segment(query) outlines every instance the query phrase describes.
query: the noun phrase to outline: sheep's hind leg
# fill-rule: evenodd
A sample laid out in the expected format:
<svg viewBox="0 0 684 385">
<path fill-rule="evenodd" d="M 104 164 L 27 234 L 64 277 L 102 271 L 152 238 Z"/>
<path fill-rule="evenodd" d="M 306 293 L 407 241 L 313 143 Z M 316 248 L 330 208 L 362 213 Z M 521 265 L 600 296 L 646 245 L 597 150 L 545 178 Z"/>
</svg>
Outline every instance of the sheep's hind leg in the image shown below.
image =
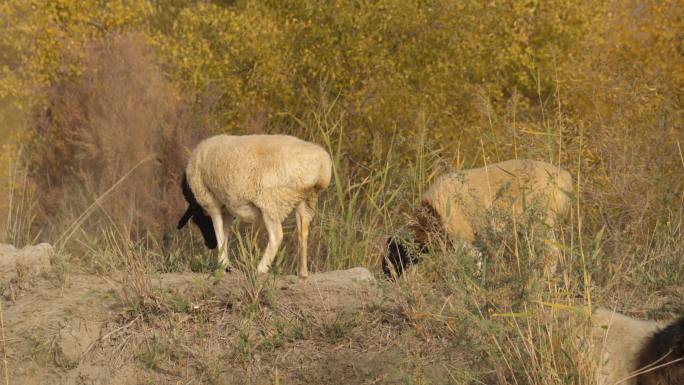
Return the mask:
<svg viewBox="0 0 684 385">
<path fill-rule="evenodd" d="M 296 217 L 299 246 L 299 261 L 298 274 L 301 279 L 304 279 L 308 277 L 307 257 L 307 244 L 309 228 L 309 225 L 313 215 L 313 210 L 307 202 L 301 202 L 296 208 Z"/>
<path fill-rule="evenodd" d="M 268 233 L 269 240 L 257 269 L 258 273 L 264 274 L 268 272 L 283 239 L 283 234 L 281 222 L 274 220 L 264 213 L 262 216 L 264 225 Z"/>
<path fill-rule="evenodd" d="M 234 219 L 232 215 L 228 214 L 223 216 L 224 224 L 223 222 L 224 240 L 223 252 L 221 261 L 226 271 L 230 271 L 232 268 L 228 257 L 229 253 L 228 252 L 229 244 L 232 233 L 232 229 L 231 227 Z"/>
</svg>

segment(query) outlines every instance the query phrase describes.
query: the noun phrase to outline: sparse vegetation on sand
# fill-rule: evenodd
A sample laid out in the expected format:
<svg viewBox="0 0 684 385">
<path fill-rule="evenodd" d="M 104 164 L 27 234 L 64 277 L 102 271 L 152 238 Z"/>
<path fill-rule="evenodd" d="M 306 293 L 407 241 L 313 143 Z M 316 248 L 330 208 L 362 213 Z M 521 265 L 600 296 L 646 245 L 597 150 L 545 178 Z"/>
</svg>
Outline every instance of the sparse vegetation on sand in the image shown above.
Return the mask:
<svg viewBox="0 0 684 385">
<path fill-rule="evenodd" d="M 684 133 L 683 7 L 680 0 L 629 2 L 602 1 L 330 1 L 204 1 L 159 3 L 146 1 L 5 1 L 0 3 L 0 195 L 0 241 L 20 247 L 46 241 L 55 247 L 47 269 L 20 262 L 2 268 L 0 383 L 41 382 L 43 378 L 62 379 L 64 383 L 290 383 L 517 384 L 596 384 L 596 364 L 587 345 L 589 310 L 601 305 L 640 319 L 668 320 L 684 312 L 684 157 L 681 145 Z M 220 273 L 215 253 L 206 251 L 198 232 L 174 230 L 185 208 L 179 182 L 191 148 L 202 139 L 218 133 L 285 133 L 322 145 L 332 156 L 332 183 L 320 196 L 308 241 L 310 276 L 362 266 L 378 278 L 388 236 L 407 237 L 412 211 L 431 182 L 446 172 L 514 159 L 540 159 L 572 173 L 574 199 L 570 218 L 550 229 L 540 225 L 533 206 L 518 219 L 501 209 L 487 213 L 489 226 L 473 242 L 484 255 L 481 269 L 469 251 L 438 238 L 420 264 L 394 283 L 304 286 L 287 282 L 297 267 L 294 217 L 283 222 L 285 238 L 266 280 L 254 274 L 264 232 L 236 230 L 230 246 L 235 273 Z M 557 274 L 549 275 L 539 268 L 549 244 L 560 250 Z"/>
</svg>

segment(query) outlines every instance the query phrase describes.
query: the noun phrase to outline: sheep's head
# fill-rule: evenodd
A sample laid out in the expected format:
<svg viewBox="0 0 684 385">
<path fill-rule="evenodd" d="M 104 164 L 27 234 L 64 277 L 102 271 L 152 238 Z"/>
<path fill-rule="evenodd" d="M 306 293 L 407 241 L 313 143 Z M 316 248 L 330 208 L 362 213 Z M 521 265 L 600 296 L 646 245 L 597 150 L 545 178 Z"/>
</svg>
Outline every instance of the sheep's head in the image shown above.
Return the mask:
<svg viewBox="0 0 684 385">
<path fill-rule="evenodd" d="M 388 279 L 393 279 L 392 267 L 396 275 L 396 278 L 400 277 L 403 273 L 405 269 L 419 261 L 419 254 L 427 251 L 426 245 L 414 241 L 413 244 L 407 245 L 406 241 L 398 239 L 394 237 L 390 237 L 387 242 L 388 255 L 382 260 L 382 268 L 384 273 Z M 389 267 L 391 263 L 392 268 Z"/>
<path fill-rule="evenodd" d="M 206 215 L 196 199 L 188 184 L 186 175 L 184 172 L 182 179 L 181 187 L 184 196 L 189 205 L 186 211 L 179 221 L 177 228 L 179 230 L 183 228 L 191 218 L 200 230 L 204 239 L 206 247 L 213 249 L 217 247 L 217 241 L 213 226 L 213 222 L 210 216 Z"/>
</svg>

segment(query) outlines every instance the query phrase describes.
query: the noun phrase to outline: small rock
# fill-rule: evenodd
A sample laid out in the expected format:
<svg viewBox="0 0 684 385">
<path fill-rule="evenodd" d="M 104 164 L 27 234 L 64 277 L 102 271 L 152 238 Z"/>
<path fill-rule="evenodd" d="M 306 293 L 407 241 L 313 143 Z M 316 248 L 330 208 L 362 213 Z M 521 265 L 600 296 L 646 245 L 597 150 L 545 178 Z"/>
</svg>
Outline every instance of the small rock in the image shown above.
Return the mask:
<svg viewBox="0 0 684 385">
<path fill-rule="evenodd" d="M 13 280 L 21 284 L 32 273 L 39 271 L 43 268 L 49 267 L 50 263 L 50 259 L 54 253 L 53 247 L 47 243 L 42 243 L 34 246 L 28 246 L 18 249 L 11 245 L 5 244 L 0 244 L 0 279 L 6 283 Z"/>
</svg>

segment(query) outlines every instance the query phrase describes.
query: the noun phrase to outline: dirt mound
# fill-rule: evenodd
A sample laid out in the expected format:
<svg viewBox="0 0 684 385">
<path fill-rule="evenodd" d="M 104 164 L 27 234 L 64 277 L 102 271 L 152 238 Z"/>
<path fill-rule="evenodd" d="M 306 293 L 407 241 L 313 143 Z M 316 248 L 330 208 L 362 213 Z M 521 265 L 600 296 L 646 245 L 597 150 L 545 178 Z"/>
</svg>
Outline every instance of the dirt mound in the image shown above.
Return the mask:
<svg viewBox="0 0 684 385">
<path fill-rule="evenodd" d="M 343 309 L 359 309 L 371 300 L 379 298 L 380 292 L 372 274 L 365 268 L 358 267 L 350 269 L 310 274 L 308 279 L 303 281 L 292 275 L 284 276 L 253 277 L 240 273 L 232 273 L 213 280 L 205 274 L 191 273 L 177 273 L 163 274 L 153 280 L 152 286 L 159 288 L 163 293 L 190 298 L 206 295 L 207 285 L 211 284 L 211 295 L 216 298 L 221 298 L 232 306 L 237 302 L 244 302 L 250 297 L 260 302 L 267 301 L 277 302 L 279 306 L 297 306 L 312 311 L 334 313 Z M 193 310 L 198 310 L 196 302 Z"/>
<path fill-rule="evenodd" d="M 51 245 L 47 243 L 42 243 L 34 246 L 28 246 L 18 249 L 12 245 L 4 244 L 0 244 L 0 272 L 4 275 L 10 273 L 14 270 L 16 263 L 38 265 L 44 267 L 49 265 L 49 261 L 54 252 L 54 251 Z"/>
<path fill-rule="evenodd" d="M 5 289 L 26 279 L 31 283 L 2 301 L 4 335 L 1 347 L 8 360 L 5 369 L 12 383 L 31 384 L 55 383 L 68 384 L 205 383 L 219 384 L 246 383 L 359 383 L 363 382 L 392 383 L 403 380 L 401 368 L 407 355 L 390 343 L 395 334 L 392 327 L 383 323 L 383 289 L 367 269 L 362 268 L 313 274 L 304 282 L 293 276 L 258 277 L 247 271 L 216 275 L 193 273 L 175 273 L 137 277 L 146 281 L 146 291 L 131 294 L 138 286 L 132 285 L 131 271 L 105 277 L 86 274 L 72 274 L 65 280 L 56 279 L 50 273 L 49 261 L 53 251 L 48 244 L 18 250 L 10 246 L 0 245 L 0 267 Z M 22 276 L 17 266 L 28 266 L 32 274 Z M 368 338 L 376 332 L 379 338 Z"/>
</svg>

